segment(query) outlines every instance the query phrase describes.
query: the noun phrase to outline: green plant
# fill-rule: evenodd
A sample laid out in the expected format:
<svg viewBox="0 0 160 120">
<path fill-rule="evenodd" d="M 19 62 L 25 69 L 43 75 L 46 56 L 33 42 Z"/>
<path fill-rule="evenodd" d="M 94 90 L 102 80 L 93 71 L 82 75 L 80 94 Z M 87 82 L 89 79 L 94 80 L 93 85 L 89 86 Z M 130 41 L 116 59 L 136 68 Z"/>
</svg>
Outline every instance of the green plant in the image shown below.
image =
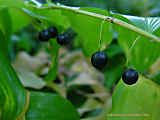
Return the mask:
<svg viewBox="0 0 160 120">
<path fill-rule="evenodd" d="M 160 47 L 160 17 L 139 17 L 122 15 L 103 10 L 92 8 L 80 8 L 70 7 L 52 3 L 49 1 L 45 5 L 34 1 L 15 0 L 14 2 L 10 0 L 0 0 L 0 69 L 0 119 L 3 120 L 67 120 L 79 120 L 80 118 L 77 111 L 69 101 L 63 97 L 67 97 L 61 88 L 51 82 L 56 79 L 58 66 L 58 56 L 60 47 L 55 39 L 49 39 L 47 30 L 47 37 L 43 38 L 45 36 L 40 37 L 40 40 L 48 41 L 50 48 L 48 50 L 52 58 L 49 70 L 43 80 L 37 78 L 39 83 L 55 90 L 58 94 L 30 91 L 26 90 L 17 76 L 18 72 L 14 72 L 9 57 L 12 35 L 28 24 L 32 24 L 37 31 L 40 31 L 54 25 L 59 33 L 64 33 L 68 28 L 72 27 L 77 34 L 76 39 L 72 42 L 76 46 L 81 47 L 84 55 L 90 58 L 96 51 L 104 51 L 108 56 L 108 64 L 104 72 L 107 78 L 109 72 L 110 78 L 107 82 L 107 88 L 110 88 L 116 81 L 123 71 L 125 67 L 129 68 L 129 67 L 133 68 L 140 73 L 137 83 L 130 87 L 120 80 L 114 91 L 112 98 L 112 108 L 107 111 L 103 117 L 107 117 L 108 120 L 112 120 L 117 119 L 111 116 L 107 116 L 107 114 L 139 114 L 143 116 L 132 116 L 132 118 L 128 116 L 118 116 L 118 120 L 128 120 L 133 119 L 140 120 L 147 119 L 158 120 L 160 111 L 159 109 L 160 101 L 160 94 L 158 82 L 152 80 L 157 79 L 152 75 L 159 73 L 160 69 L 154 68 L 155 73 L 151 68 L 154 63 L 158 60 Z M 117 41 L 116 45 L 113 40 L 115 34 L 118 34 Z M 27 71 L 20 71 L 24 74 Z M 144 116 L 141 114 L 146 114 L 149 116 Z M 127 60 L 124 62 L 124 57 Z"/>
</svg>

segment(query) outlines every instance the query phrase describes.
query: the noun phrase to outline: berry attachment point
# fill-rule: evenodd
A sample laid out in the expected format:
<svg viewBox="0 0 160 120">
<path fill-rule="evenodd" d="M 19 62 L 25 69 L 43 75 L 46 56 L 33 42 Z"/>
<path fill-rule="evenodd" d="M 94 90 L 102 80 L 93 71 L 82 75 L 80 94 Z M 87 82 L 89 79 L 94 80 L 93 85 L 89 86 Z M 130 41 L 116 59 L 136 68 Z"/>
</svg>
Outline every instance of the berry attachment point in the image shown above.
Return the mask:
<svg viewBox="0 0 160 120">
<path fill-rule="evenodd" d="M 127 71 L 126 69 L 122 75 L 122 78 L 123 82 L 127 84 L 127 85 L 131 85 L 136 83 L 138 80 L 138 72 L 137 72 L 133 69 L 127 69 Z"/>
</svg>

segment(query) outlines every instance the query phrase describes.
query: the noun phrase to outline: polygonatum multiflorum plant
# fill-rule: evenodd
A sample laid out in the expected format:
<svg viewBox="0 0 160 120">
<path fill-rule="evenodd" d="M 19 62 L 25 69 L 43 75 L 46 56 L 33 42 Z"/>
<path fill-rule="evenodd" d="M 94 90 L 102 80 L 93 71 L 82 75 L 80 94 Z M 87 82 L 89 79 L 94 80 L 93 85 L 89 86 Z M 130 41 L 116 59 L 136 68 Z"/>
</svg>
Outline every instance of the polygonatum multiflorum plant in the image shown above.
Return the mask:
<svg viewBox="0 0 160 120">
<path fill-rule="evenodd" d="M 120 120 L 129 120 L 132 118 L 124 115 L 131 114 L 135 114 L 140 116 L 133 116 L 131 117 L 137 120 L 158 120 L 160 111 L 159 104 L 160 106 L 160 90 L 158 84 L 154 80 L 154 76 L 159 75 L 160 70 L 159 67 L 154 68 L 154 73 L 151 67 L 157 61 L 160 56 L 160 17 L 144 17 L 128 16 L 94 8 L 89 8 L 71 7 L 49 2 L 45 4 L 42 4 L 34 0 L 30 0 L 26 1 L 22 0 L 0 0 L 0 119 L 3 120 L 80 120 L 79 114 L 74 106 L 70 102 L 60 95 L 60 90 L 58 94 L 38 92 L 26 90 L 17 76 L 17 74 L 12 67 L 9 58 L 9 46 L 11 43 L 11 36 L 25 26 L 31 24 L 40 34 L 36 36 L 39 41 L 46 42 L 50 44 L 52 51 L 52 62 L 48 73 L 43 80 L 49 85 L 57 76 L 59 48 L 67 45 L 71 43 L 69 34 L 65 32 L 68 28 L 72 28 L 77 34 L 74 41 L 80 44 L 82 50 L 87 59 L 90 59 L 91 64 L 99 71 L 103 73 L 103 69 L 110 70 L 108 66 L 114 61 L 120 65 L 119 58 L 114 57 L 114 60 L 110 59 L 115 49 L 111 49 L 112 51 L 108 53 L 109 46 L 112 42 L 114 37 L 114 33 L 118 34 L 118 38 L 117 40 L 118 44 L 125 54 L 126 61 L 125 66 L 125 70 L 117 73 L 121 73 L 122 79 L 118 83 L 112 95 L 112 108 L 108 108 L 106 115 L 105 119 L 110 120 L 115 120 L 115 117 L 107 115 L 108 114 L 118 114 L 123 115 L 117 119 Z M 118 65 L 117 68 L 121 68 Z"/>
</svg>

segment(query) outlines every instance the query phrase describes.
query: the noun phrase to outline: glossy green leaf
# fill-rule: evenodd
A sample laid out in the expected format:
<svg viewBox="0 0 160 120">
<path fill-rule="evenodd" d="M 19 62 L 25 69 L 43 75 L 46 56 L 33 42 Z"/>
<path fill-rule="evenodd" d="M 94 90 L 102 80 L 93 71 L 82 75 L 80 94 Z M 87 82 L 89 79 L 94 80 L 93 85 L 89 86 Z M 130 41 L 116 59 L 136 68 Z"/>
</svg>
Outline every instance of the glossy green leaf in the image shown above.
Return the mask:
<svg viewBox="0 0 160 120">
<path fill-rule="evenodd" d="M 6 54 L 2 52 L 4 51 L 0 51 L 0 85 L 0 95 L 1 101 L 0 99 L 1 115 L 1 120 L 15 120 L 17 116 L 21 113 L 24 107 L 26 100 L 26 92 L 19 80 L 16 74 L 12 68 L 10 64 L 6 58 L 5 55 Z M 2 40 L 0 40 L 1 44 L 2 42 Z"/>
<path fill-rule="evenodd" d="M 109 58 L 111 58 L 119 54 L 123 54 L 123 50 L 118 46 L 120 45 L 115 44 L 111 44 L 110 47 L 109 45 L 105 51 L 107 54 Z"/>
<path fill-rule="evenodd" d="M 90 16 L 79 14 L 75 13 L 77 12 L 72 12 L 66 11 L 64 13 L 68 18 L 70 21 L 71 25 L 78 34 L 78 35 L 81 39 L 81 41 L 84 53 L 86 54 L 84 55 L 90 56 L 95 52 L 99 50 L 99 49 L 104 50 L 107 45 L 111 42 L 112 38 L 112 30 L 111 23 L 105 21 L 103 25 L 102 24 L 103 22 L 104 21 Z M 99 14 L 104 15 L 110 15 L 107 11 L 95 9 L 96 8 L 81 8 L 81 10 L 82 10 Z M 102 43 L 100 46 L 99 42 L 100 38 L 100 33 L 102 36 L 101 41 L 102 39 Z M 101 32 L 101 24 L 102 26 L 103 27 Z"/>
<path fill-rule="evenodd" d="M 2 44 L 0 44 L 0 51 L 4 53 L 2 54 L 6 54 L 5 55 L 4 57 L 8 58 L 9 57 L 8 50 L 8 43 L 4 35 L 0 29 L 0 40 Z"/>
<path fill-rule="evenodd" d="M 44 24 L 45 25 L 47 26 L 45 27 L 53 25 L 57 27 L 59 30 L 60 31 L 64 30 L 62 29 L 67 29 L 70 25 L 69 21 L 67 19 L 63 14 L 62 16 L 61 10 L 49 9 L 45 8 L 47 9 L 41 9 L 29 7 L 28 7 L 25 9 L 22 10 L 30 16 L 39 20 L 41 20 L 43 26 L 42 25 L 42 29 L 44 27 L 45 28 Z"/>
<path fill-rule="evenodd" d="M 0 31 L 3 33 L 0 33 L 1 35 L 0 34 L 1 38 L 0 37 L 1 41 L 1 45 L 0 46 L 3 51 L 4 53 L 5 51 L 6 56 L 9 57 L 9 52 L 10 42 L 10 38 L 12 31 L 12 25 L 11 18 L 8 11 L 8 8 L 1 8 L 0 11 Z"/>
<path fill-rule="evenodd" d="M 123 49 L 125 52 L 130 66 L 134 68 L 139 71 L 143 71 L 147 70 L 150 66 L 151 65 L 156 61 L 159 56 L 160 44 L 159 42 L 155 42 L 147 38 L 136 33 L 125 28 L 124 28 L 117 26 L 117 30 L 119 34 L 118 40 L 119 44 Z M 160 20 L 156 18 L 148 18 L 144 19 L 135 17 L 131 17 L 133 22 L 132 22 L 125 18 L 121 16 L 121 17 L 116 15 L 116 17 L 117 17 L 125 21 L 133 24 L 146 31 L 150 33 L 155 34 L 160 26 Z M 149 22 L 144 22 L 147 21 Z M 158 36 L 160 36 L 159 34 Z"/>
<path fill-rule="evenodd" d="M 160 17 L 148 17 L 144 18 L 146 17 L 140 17 L 132 16 L 122 15 L 131 21 L 138 27 L 150 33 L 152 33 L 160 27 Z"/>
<path fill-rule="evenodd" d="M 0 28 L 2 31 L 6 36 L 10 36 L 10 35 L 12 31 L 12 27 L 11 18 L 9 14 L 8 8 L 1 8 L 0 11 Z"/>
<path fill-rule="evenodd" d="M 29 24 L 30 24 L 30 22 L 29 18 L 26 18 L 28 17 L 24 15 L 19 9 L 11 8 L 9 10 L 10 17 L 11 15 L 12 25 L 12 31 L 15 32 L 16 32 Z"/>
<path fill-rule="evenodd" d="M 66 100 L 63 98 L 55 94 L 48 93 L 32 92 L 31 91 L 30 104 L 30 105 L 26 115 L 26 120 L 80 120 L 79 116 L 76 110 L 71 103 Z"/>
<path fill-rule="evenodd" d="M 159 86 L 158 86 L 150 80 L 140 76 L 140 77 L 137 83 L 133 85 L 127 85 L 121 80 L 115 89 L 114 93 L 112 97 L 112 108 L 108 115 L 108 119 L 106 120 L 135 120 L 133 119 L 140 120 L 151 120 L 149 119 L 155 120 L 159 119 L 159 115 L 160 111 L 159 109 L 160 101 L 160 95 Z M 111 115 L 112 113 L 112 117 Z"/>
<path fill-rule="evenodd" d="M 12 68 L 9 62 L 8 55 L 8 49 L 10 42 L 9 38 L 11 33 L 11 24 L 10 17 L 8 13 L 8 9 L 6 8 L 0 10 L 3 10 L 1 11 L 1 15 L 0 24 L 1 24 L 0 31 L 0 68 L 0 96 L 1 100 L 0 104 L 1 110 L 1 114 L 0 119 L 3 120 L 15 120 L 17 116 L 21 113 L 24 107 L 26 99 L 26 92 L 19 80 L 16 74 Z M 5 23 L 7 22 L 7 24 L 5 27 Z M 1 32 L 2 29 L 3 32 Z"/>
</svg>

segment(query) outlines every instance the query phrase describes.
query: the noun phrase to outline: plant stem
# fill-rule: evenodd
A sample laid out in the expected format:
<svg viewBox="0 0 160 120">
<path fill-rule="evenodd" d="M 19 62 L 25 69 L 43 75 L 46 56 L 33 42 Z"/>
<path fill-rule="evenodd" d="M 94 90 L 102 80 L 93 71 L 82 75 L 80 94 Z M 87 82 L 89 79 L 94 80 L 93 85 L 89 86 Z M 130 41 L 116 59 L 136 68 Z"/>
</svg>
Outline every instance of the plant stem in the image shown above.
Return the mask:
<svg viewBox="0 0 160 120">
<path fill-rule="evenodd" d="M 57 9 L 69 11 L 74 12 L 77 14 L 80 14 L 85 15 L 99 19 L 105 20 L 114 24 L 116 24 L 120 26 L 128 29 L 137 33 L 150 39 L 157 42 L 160 42 L 160 38 L 156 36 L 141 29 L 133 25 L 127 23 L 123 21 L 116 18 L 110 17 L 111 16 L 106 16 L 90 12 L 89 12 L 82 10 L 72 7 L 56 5 L 52 5 L 48 7 L 41 7 L 38 9 Z"/>
<path fill-rule="evenodd" d="M 22 111 L 18 117 L 17 116 L 16 120 L 25 120 L 25 114 L 29 107 L 30 99 L 30 92 L 28 91 L 26 91 L 26 103 Z"/>
</svg>

